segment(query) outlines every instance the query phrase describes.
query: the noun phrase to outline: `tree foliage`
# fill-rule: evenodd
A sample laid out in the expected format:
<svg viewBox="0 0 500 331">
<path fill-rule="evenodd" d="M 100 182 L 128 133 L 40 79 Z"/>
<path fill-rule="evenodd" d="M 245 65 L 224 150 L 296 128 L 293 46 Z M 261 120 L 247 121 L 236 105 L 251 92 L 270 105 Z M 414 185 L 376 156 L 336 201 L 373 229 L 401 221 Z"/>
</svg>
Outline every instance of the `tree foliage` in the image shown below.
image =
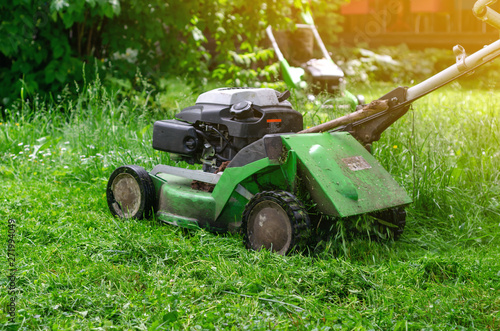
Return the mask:
<svg viewBox="0 0 500 331">
<path fill-rule="evenodd" d="M 0 29 L 0 80 L 0 88 L 3 104 L 8 104 L 15 98 L 22 86 L 30 92 L 51 92 L 59 90 L 66 84 L 82 78 L 82 60 L 88 60 L 96 46 L 100 43 L 104 23 L 117 17 L 120 13 L 120 3 L 115 1 L 75 0 L 70 3 L 64 0 L 55 0 L 48 2 L 32 0 L 8 0 L 0 5 L 1 24 Z"/>
<path fill-rule="evenodd" d="M 59 91 L 65 86 L 83 79 L 82 62 L 87 62 L 86 68 L 90 73 L 98 69 L 116 77 L 132 79 L 138 70 L 149 76 L 164 76 L 181 75 L 201 84 L 215 69 L 214 78 L 237 72 L 243 77 L 256 77 L 243 69 L 238 69 L 238 61 L 269 60 L 269 52 L 263 48 L 255 47 L 264 36 L 264 28 L 270 24 L 276 27 L 292 26 L 290 16 L 292 9 L 309 6 L 309 1 L 293 0 L 280 1 L 274 0 L 177 0 L 173 1 L 157 0 L 132 0 L 128 1 L 112 0 L 7 0 L 0 4 L 0 92 L 0 104 L 8 104 L 18 97 L 22 86 L 29 93 L 40 92 L 49 93 Z M 334 27 L 339 15 L 329 11 L 345 0 L 312 0 L 311 6 L 318 9 L 316 17 L 326 17 L 324 26 Z"/>
</svg>

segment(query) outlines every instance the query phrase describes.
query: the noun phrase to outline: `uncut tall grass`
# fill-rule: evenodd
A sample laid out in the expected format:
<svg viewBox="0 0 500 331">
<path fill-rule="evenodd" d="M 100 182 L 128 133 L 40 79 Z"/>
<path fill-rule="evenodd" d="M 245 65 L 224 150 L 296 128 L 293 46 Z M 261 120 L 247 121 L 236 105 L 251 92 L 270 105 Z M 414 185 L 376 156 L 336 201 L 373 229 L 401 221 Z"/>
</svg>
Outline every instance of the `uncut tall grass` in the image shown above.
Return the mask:
<svg viewBox="0 0 500 331">
<path fill-rule="evenodd" d="M 465 88 L 456 83 L 417 101 L 407 115 L 388 129 L 374 146 L 374 155 L 415 200 L 409 208 L 406 230 L 399 242 L 375 242 L 361 232 L 345 238 L 342 243 L 333 238 L 320 240 L 307 252 L 284 257 L 266 252 L 246 251 L 240 235 L 218 235 L 202 231 L 189 231 L 161 225 L 154 220 L 143 221 L 114 219 L 106 208 L 105 189 L 108 177 L 115 168 L 124 164 L 138 164 L 149 170 L 158 163 L 173 164 L 166 153 L 155 151 L 151 148 L 152 124 L 155 120 L 170 118 L 184 107 L 194 105 L 197 95 L 179 81 L 172 83 L 168 92 L 155 95 L 146 85 L 128 98 L 118 91 L 109 92 L 96 80 L 79 87 L 77 97 L 66 92 L 49 101 L 43 101 L 34 96 L 7 109 L 8 119 L 0 123 L 0 220 L 14 218 L 17 222 L 16 246 L 18 275 L 17 328 L 26 330 L 119 329 L 164 330 L 177 329 L 328 330 L 485 329 L 497 329 L 500 324 L 500 254 L 499 245 L 500 223 L 500 128 L 498 123 L 500 92 Z M 311 103 L 305 96 L 296 94 L 290 98 L 295 108 L 304 113 L 305 125 L 310 126 L 341 114 L 321 105 L 330 101 L 324 96 Z M 370 101 L 392 90 L 393 86 L 375 84 L 358 88 Z M 6 304 L 9 298 L 3 290 L 0 295 L 0 324 L 7 328 Z M 0 286 L 5 288 L 7 281 L 5 271 L 0 278 Z M 0 236 L 7 238 L 7 226 L 1 226 Z M 0 245 L 1 256 L 6 256 L 6 245 Z"/>
</svg>

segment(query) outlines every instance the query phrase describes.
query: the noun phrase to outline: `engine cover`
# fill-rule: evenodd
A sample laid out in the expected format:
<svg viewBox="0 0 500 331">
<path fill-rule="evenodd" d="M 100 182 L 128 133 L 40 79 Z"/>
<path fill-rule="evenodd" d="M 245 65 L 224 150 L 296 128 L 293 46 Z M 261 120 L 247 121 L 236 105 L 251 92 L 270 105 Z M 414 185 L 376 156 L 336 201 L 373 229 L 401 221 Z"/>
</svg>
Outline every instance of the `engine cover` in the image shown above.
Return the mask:
<svg viewBox="0 0 500 331">
<path fill-rule="evenodd" d="M 190 163 L 204 163 L 204 170 L 213 172 L 225 161 L 231 161 L 236 154 L 243 148 L 268 134 L 294 133 L 303 129 L 303 119 L 301 114 L 293 109 L 290 103 L 286 99 L 289 95 L 288 91 L 281 93 L 269 88 L 222 88 L 203 93 L 198 98 L 194 106 L 185 108 L 177 115 L 175 120 L 155 121 L 153 136 L 153 148 L 180 155 L 183 159 Z"/>
<path fill-rule="evenodd" d="M 194 106 L 183 109 L 176 117 L 181 120 L 194 124 L 202 122 L 205 123 L 224 125 L 227 129 L 229 136 L 241 138 L 260 138 L 269 133 L 287 133 L 300 131 L 303 127 L 303 122 L 302 115 L 293 109 L 289 101 L 278 98 L 283 95 L 273 89 L 265 88 L 221 88 L 204 93 L 199 96 Z M 247 116 L 240 117 L 230 108 L 243 102 L 251 104 L 252 112 Z"/>
</svg>

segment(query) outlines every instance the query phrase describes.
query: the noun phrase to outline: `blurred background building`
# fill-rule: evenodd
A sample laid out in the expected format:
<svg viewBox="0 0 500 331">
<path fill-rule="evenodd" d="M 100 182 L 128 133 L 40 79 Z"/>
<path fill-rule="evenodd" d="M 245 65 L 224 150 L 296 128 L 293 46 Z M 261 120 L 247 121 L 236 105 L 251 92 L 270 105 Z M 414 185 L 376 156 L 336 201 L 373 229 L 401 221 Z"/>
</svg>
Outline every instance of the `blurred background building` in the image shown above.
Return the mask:
<svg viewBox="0 0 500 331">
<path fill-rule="evenodd" d="M 457 44 L 476 50 L 498 39 L 498 31 L 474 17 L 471 10 L 476 0 L 352 0 L 349 4 L 342 6 L 341 11 L 345 18 L 343 32 L 340 36 L 340 41 L 345 44 L 350 45 L 361 43 L 365 43 L 372 47 L 405 43 L 412 48 L 440 47 L 450 48 Z M 500 10 L 498 3 L 492 6 L 496 11 Z"/>
</svg>

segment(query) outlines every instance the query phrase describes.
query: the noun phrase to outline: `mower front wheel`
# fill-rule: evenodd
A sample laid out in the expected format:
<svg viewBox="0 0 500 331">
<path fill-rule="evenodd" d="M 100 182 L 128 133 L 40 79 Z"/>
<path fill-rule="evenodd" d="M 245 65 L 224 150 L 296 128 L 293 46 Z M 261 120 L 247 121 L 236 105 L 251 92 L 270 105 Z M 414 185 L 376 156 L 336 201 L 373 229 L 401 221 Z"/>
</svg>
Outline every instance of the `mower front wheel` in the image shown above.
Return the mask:
<svg viewBox="0 0 500 331">
<path fill-rule="evenodd" d="M 120 218 L 134 218 L 139 219 L 148 218 L 151 214 L 154 203 L 154 185 L 147 171 L 142 167 L 134 165 L 127 165 L 117 168 L 111 175 L 108 182 L 106 191 L 108 206 L 112 214 Z"/>
<path fill-rule="evenodd" d="M 244 232 L 244 239 L 247 249 L 259 250 L 263 247 L 279 254 L 284 255 L 288 253 L 298 243 L 301 236 L 310 225 L 309 217 L 303 205 L 297 197 L 290 193 L 285 191 L 266 191 L 257 194 L 248 202 L 243 213 L 242 222 L 242 228 Z"/>
</svg>

